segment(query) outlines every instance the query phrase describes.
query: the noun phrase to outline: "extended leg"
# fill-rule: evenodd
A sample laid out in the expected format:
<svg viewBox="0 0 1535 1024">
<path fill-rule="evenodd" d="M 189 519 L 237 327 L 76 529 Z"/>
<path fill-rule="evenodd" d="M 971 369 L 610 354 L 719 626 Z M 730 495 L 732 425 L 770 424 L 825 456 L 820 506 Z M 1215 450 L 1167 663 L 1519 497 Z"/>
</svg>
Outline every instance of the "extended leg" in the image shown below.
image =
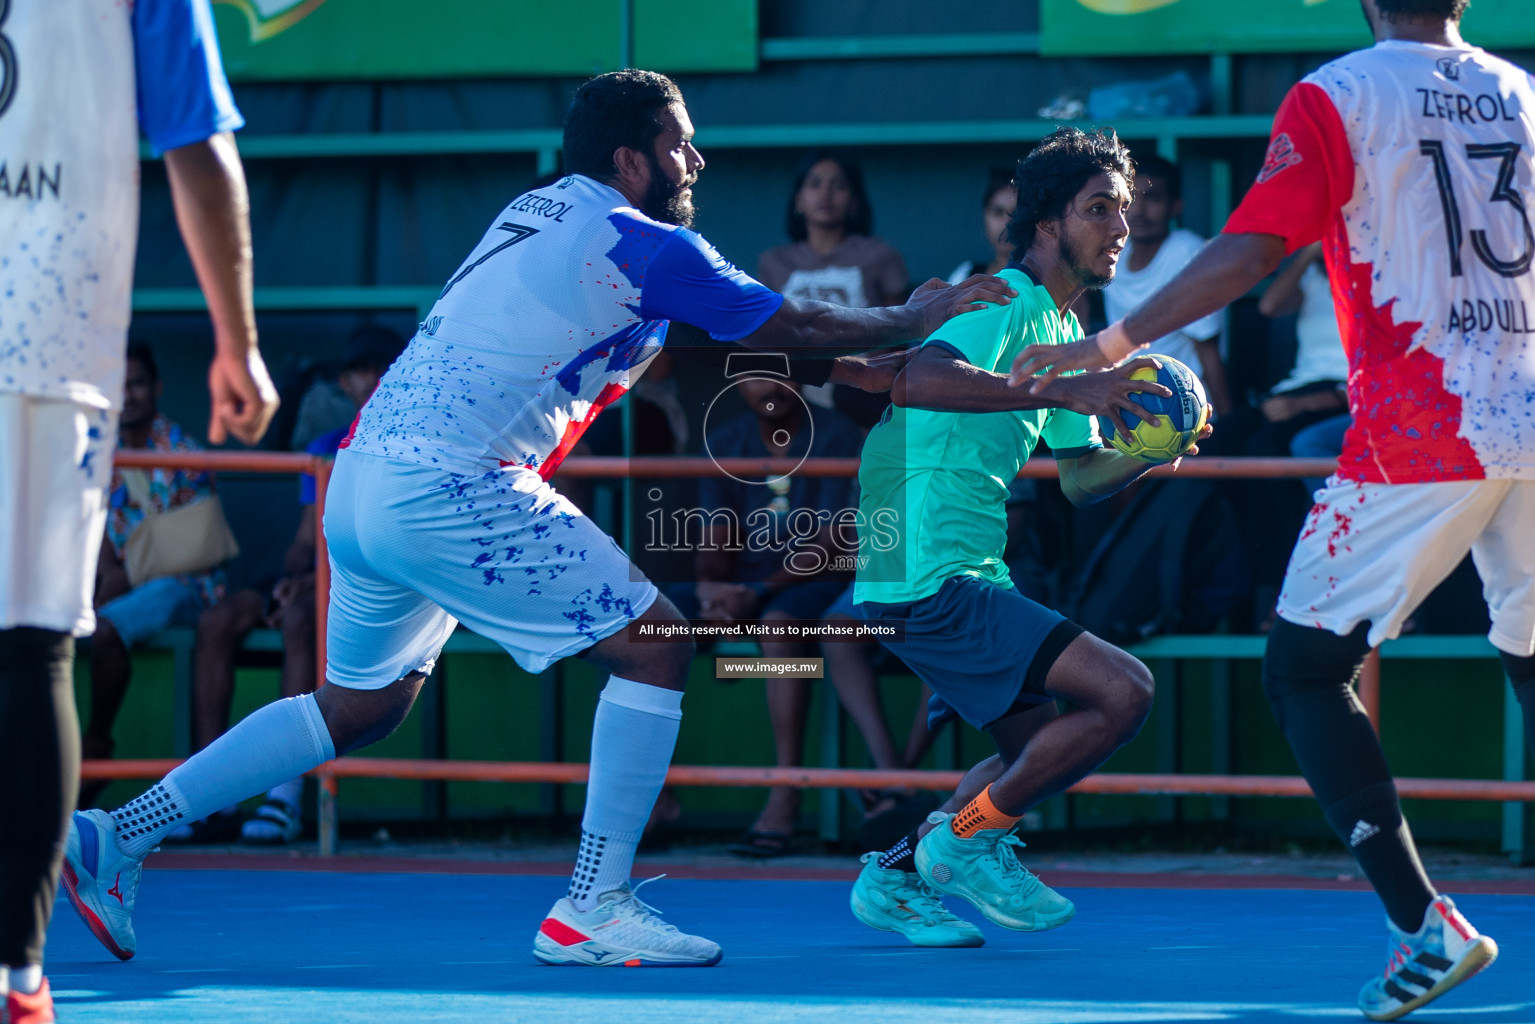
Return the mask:
<svg viewBox="0 0 1535 1024">
<path fill-rule="evenodd" d="M 260 708 L 141 795 L 113 812 L 93 811 L 76 814 L 68 842 L 64 879 L 70 900 L 97 938 L 120 959 L 130 959 L 136 950 L 132 916 L 143 859 L 167 832 L 305 773 L 337 755 L 382 739 L 404 720 L 425 676 L 415 672 L 381 689 L 368 690 L 329 685 L 316 694 L 281 700 Z"/>
</svg>

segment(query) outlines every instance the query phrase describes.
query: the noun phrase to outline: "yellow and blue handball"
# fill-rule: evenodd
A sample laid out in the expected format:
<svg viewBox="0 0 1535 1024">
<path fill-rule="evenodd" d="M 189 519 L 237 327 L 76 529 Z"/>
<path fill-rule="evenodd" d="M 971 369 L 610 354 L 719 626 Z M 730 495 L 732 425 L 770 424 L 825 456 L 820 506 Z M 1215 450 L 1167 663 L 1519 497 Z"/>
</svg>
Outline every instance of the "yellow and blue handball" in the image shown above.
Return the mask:
<svg viewBox="0 0 1535 1024">
<path fill-rule="evenodd" d="M 1207 421 L 1208 402 L 1203 383 L 1184 363 L 1164 355 L 1154 355 L 1161 369 L 1143 368 L 1132 373 L 1133 380 L 1156 381 L 1173 392 L 1171 398 L 1142 392 L 1132 392 L 1132 400 L 1159 418 L 1154 427 L 1145 420 L 1130 413 L 1122 414 L 1130 436 L 1119 433 L 1108 419 L 1100 417 L 1099 422 L 1111 445 L 1123 454 L 1144 462 L 1165 463 L 1184 455 L 1195 443 Z"/>
</svg>

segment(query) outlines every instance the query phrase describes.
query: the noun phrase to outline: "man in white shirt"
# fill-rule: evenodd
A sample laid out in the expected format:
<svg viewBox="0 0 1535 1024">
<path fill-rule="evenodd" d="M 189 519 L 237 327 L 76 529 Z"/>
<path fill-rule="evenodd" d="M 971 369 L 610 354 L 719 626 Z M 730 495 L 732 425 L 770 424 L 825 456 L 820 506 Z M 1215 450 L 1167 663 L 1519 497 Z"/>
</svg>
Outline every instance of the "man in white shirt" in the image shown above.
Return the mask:
<svg viewBox="0 0 1535 1024">
<path fill-rule="evenodd" d="M 1119 321 L 1173 279 L 1204 246 L 1205 240 L 1187 228 L 1172 229 L 1172 222 L 1183 213 L 1181 172 L 1176 165 L 1157 155 L 1136 161 L 1135 200 L 1127 214 L 1131 238 L 1115 280 L 1102 291 L 1109 322 Z M 1170 356 L 1191 367 L 1201 378 L 1218 416 L 1226 414 L 1231 407 L 1220 350 L 1221 314 L 1219 310 L 1153 342 L 1149 351 Z"/>
</svg>

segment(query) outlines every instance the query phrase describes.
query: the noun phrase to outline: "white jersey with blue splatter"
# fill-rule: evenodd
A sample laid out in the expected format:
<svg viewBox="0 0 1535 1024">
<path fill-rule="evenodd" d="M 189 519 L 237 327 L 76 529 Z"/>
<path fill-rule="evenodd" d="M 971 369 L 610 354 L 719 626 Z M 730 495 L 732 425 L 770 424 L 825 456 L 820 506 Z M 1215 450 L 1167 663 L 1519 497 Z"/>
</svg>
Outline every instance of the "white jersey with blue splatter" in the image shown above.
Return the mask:
<svg viewBox="0 0 1535 1024">
<path fill-rule="evenodd" d="M 140 127 L 157 153 L 197 142 L 243 125 L 221 68 L 208 0 L 72 0 L 0 4 L 0 181 L 0 392 L 76 401 L 94 408 L 117 409 L 121 404 L 138 223 Z"/>
<path fill-rule="evenodd" d="M 406 351 L 391 368 L 360 415 L 346 446 L 349 450 L 460 472 L 520 465 L 547 479 L 599 412 L 627 390 L 661 349 L 671 318 L 696 324 L 721 341 L 737 340 L 757 330 L 779 307 L 783 298 L 730 264 L 694 231 L 646 218 L 613 188 L 583 176 L 569 176 L 550 186 L 522 195 L 507 206 L 449 281 Z"/>
</svg>

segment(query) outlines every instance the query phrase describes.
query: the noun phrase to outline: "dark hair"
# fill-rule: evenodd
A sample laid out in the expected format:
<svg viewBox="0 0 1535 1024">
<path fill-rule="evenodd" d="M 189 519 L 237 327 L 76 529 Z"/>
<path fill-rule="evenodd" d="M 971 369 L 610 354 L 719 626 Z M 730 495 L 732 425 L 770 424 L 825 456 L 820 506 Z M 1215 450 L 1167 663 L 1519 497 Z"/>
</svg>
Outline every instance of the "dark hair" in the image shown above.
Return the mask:
<svg viewBox="0 0 1535 1024">
<path fill-rule="evenodd" d="M 1163 183 L 1163 190 L 1170 200 L 1175 201 L 1182 198 L 1182 172 L 1178 165 L 1155 153 L 1143 159 L 1136 160 L 1135 167 L 1136 176 L 1150 178 Z"/>
<path fill-rule="evenodd" d="M 1393 20 L 1405 18 L 1435 18 L 1459 21 L 1469 5 L 1469 0 L 1376 0 L 1382 15 Z"/>
<path fill-rule="evenodd" d="M 809 235 L 804 215 L 796 211 L 796 199 L 810 172 L 818 163 L 827 160 L 837 163 L 848 183 L 852 196 L 844 227 L 847 235 L 870 235 L 873 229 L 873 214 L 867 195 L 860 163 L 851 155 L 831 150 L 816 149 L 810 152 L 802 161 L 796 173 L 790 193 L 786 221 L 787 234 L 794 241 L 804 241 Z"/>
<path fill-rule="evenodd" d="M 618 148 L 627 147 L 649 154 L 661 130 L 656 113 L 671 104 L 683 102 L 682 93 L 671 79 L 658 73 L 634 69 L 624 69 L 595 77 L 577 88 L 566 114 L 563 130 L 563 154 L 566 173 L 584 175 L 600 181 L 609 181 L 617 174 L 612 155 Z"/>
<path fill-rule="evenodd" d="M 1012 168 L 1004 167 L 992 167 L 989 172 L 986 189 L 981 199 L 981 205 L 983 210 L 989 206 L 991 198 L 998 192 L 1007 189 L 1014 189 L 1014 172 Z"/>
<path fill-rule="evenodd" d="M 136 361 L 140 363 L 147 373 L 152 382 L 158 382 L 160 378 L 157 365 L 151 348 L 148 343 L 136 339 L 128 344 L 126 356 L 126 361 Z"/>
<path fill-rule="evenodd" d="M 1135 166 L 1128 151 L 1111 128 L 1086 133 L 1079 128 L 1063 127 L 1048 136 L 1018 164 L 1015 176 L 1017 187 L 1017 206 L 1007 228 L 1007 239 L 1014 244 L 1015 259 L 1021 259 L 1031 246 L 1039 223 L 1062 217 L 1071 201 L 1096 174 L 1107 172 L 1118 173 L 1133 185 Z"/>
</svg>

